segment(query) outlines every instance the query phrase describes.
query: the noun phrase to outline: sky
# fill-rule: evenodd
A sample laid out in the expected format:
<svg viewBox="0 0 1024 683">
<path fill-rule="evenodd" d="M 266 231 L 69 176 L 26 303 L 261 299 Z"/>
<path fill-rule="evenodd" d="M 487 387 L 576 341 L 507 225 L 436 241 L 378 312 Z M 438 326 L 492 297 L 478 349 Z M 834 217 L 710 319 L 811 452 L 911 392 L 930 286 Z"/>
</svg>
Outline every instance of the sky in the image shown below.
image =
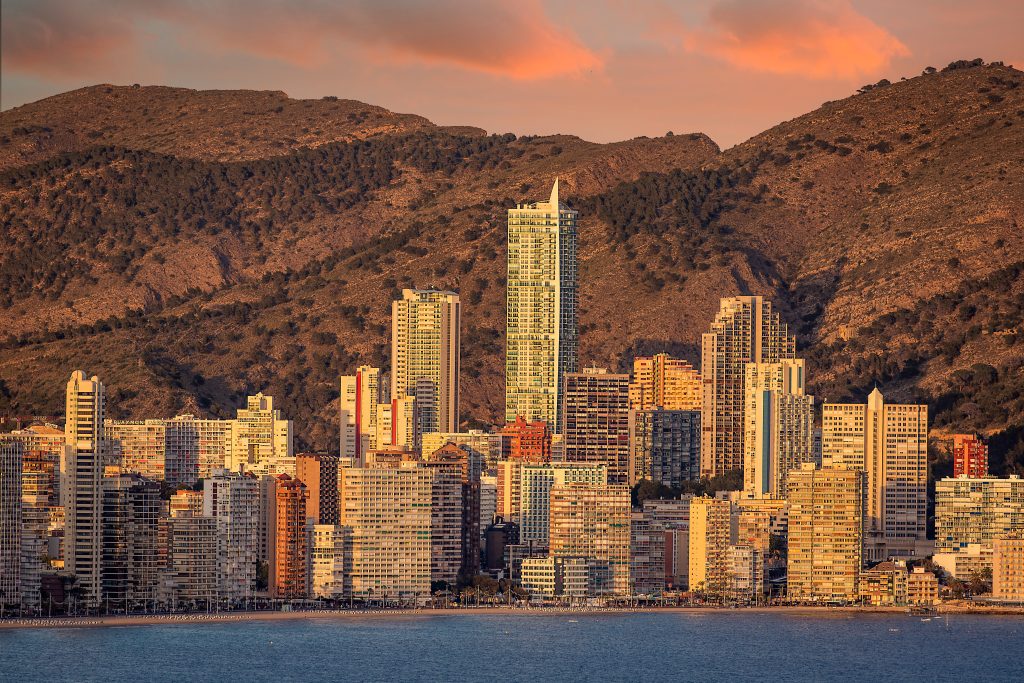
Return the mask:
<svg viewBox="0 0 1024 683">
<path fill-rule="evenodd" d="M 334 95 L 424 116 L 441 125 L 468 125 L 517 134 L 574 134 L 597 143 L 676 132 L 706 132 L 724 149 L 829 101 L 851 95 L 863 84 L 918 75 L 927 65 L 941 68 L 953 60 L 979 58 L 1024 67 L 1024 0 L 139 0 L 4 0 L 0 6 L 0 109 L 6 109 L 72 89 L 97 83 L 167 85 L 201 89 L 279 89 L 298 99 Z"/>
</svg>

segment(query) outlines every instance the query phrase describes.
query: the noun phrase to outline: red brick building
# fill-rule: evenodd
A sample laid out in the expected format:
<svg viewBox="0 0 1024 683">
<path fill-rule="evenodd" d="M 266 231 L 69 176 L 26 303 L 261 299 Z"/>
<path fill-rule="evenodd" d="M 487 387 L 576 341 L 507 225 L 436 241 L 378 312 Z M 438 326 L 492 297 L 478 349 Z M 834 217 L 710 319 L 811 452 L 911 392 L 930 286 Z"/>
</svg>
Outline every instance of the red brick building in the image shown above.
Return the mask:
<svg viewBox="0 0 1024 683">
<path fill-rule="evenodd" d="M 543 421 L 528 422 L 521 416 L 517 416 L 516 420 L 507 424 L 502 430 L 502 435 L 507 437 L 508 448 L 507 459 L 521 460 L 525 462 L 543 464 L 551 461 L 551 452 L 552 438 L 551 431 L 547 423 Z"/>
</svg>

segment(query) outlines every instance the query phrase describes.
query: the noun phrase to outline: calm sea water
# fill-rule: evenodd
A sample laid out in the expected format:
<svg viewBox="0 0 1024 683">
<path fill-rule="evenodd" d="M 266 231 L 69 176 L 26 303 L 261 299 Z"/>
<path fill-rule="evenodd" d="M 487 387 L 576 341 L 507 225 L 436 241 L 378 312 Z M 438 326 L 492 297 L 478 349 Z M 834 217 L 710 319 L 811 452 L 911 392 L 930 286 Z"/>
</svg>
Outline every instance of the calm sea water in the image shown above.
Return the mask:
<svg viewBox="0 0 1024 683">
<path fill-rule="evenodd" d="M 0 631 L 0 680 L 21 683 L 32 681 L 207 681 L 247 683 L 254 681 L 525 681 L 548 680 L 681 681 L 753 680 L 778 681 L 1024 681 L 1024 617 L 956 617 L 926 621 L 903 615 L 813 616 L 729 613 L 696 614 L 644 613 L 570 616 L 492 615 L 445 615 L 405 618 L 317 619 L 245 623 L 18 630 Z"/>
</svg>

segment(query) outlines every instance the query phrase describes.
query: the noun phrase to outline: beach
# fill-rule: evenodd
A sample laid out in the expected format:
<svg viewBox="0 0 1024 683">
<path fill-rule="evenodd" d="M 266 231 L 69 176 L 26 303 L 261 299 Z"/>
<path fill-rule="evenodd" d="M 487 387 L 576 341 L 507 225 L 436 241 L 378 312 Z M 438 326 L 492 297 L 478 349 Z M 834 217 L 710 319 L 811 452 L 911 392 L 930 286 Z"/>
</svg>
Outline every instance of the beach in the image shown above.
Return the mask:
<svg viewBox="0 0 1024 683">
<path fill-rule="evenodd" d="M 247 611 L 179 614 L 110 615 L 85 617 L 7 618 L 0 621 L 0 629 L 35 628 L 78 628 L 139 626 L 152 625 L 220 623 L 257 621 L 281 621 L 311 619 L 347 619 L 384 618 L 405 619 L 423 617 L 483 615 L 526 616 L 587 616 L 630 613 L 637 614 L 694 614 L 739 613 L 821 617 L 831 615 L 849 616 L 908 613 L 908 607 L 885 607 L 857 606 L 837 607 L 815 606 L 727 607 L 702 606 L 692 607 L 599 608 L 512 607 L 487 606 L 489 607 L 343 610 Z M 953 615 L 1024 615 L 1024 606 L 983 606 L 955 604 L 936 606 L 938 616 Z"/>
</svg>

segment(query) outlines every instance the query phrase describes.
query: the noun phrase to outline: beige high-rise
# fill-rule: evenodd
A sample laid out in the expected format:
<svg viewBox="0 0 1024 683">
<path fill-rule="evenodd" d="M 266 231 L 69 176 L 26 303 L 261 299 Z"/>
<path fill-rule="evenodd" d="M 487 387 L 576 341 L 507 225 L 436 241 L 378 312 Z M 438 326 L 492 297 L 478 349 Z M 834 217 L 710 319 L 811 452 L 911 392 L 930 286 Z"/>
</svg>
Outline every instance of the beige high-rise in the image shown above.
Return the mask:
<svg viewBox="0 0 1024 683">
<path fill-rule="evenodd" d="M 971 545 L 990 549 L 994 540 L 1019 530 L 1024 530 L 1024 480 L 1016 476 L 1006 478 L 987 477 L 983 478 L 943 478 L 935 483 L 935 549 L 937 553 L 954 552 L 965 552 Z"/>
<path fill-rule="evenodd" d="M 867 561 L 880 561 L 889 556 L 913 556 L 918 544 L 926 539 L 927 441 L 928 437 L 927 406 L 887 404 L 878 388 L 871 392 L 867 404 L 824 404 L 822 421 L 822 455 L 823 463 L 860 469 L 866 473 L 867 488 L 865 506 L 865 551 Z"/>
<path fill-rule="evenodd" d="M 552 486 L 550 497 L 550 556 L 558 558 L 584 558 L 595 561 L 591 566 L 591 580 L 595 587 L 595 594 L 628 595 L 630 583 L 631 504 L 629 486 L 609 484 L 568 483 Z"/>
<path fill-rule="evenodd" d="M 745 376 L 744 493 L 751 498 L 773 497 L 785 497 L 787 473 L 805 463 L 814 462 L 813 432 L 814 428 L 814 397 L 805 394 L 805 378 L 803 359 L 789 359 L 774 363 L 750 363 L 746 365 Z"/>
<path fill-rule="evenodd" d="M 102 477 L 106 447 L 104 436 L 104 387 L 97 377 L 87 378 L 85 372 L 79 370 L 72 373 L 66 388 L 66 420 L 65 427 L 66 451 L 62 471 L 66 473 L 61 493 L 65 508 L 66 527 L 65 542 L 65 568 L 75 575 L 81 592 L 81 599 L 85 605 L 98 605 L 101 597 L 102 493 Z"/>
<path fill-rule="evenodd" d="M 850 602 L 857 600 L 859 579 L 863 556 L 862 526 L 865 477 L 864 471 L 843 467 L 815 468 L 814 464 L 805 464 L 789 474 L 789 491 L 790 501 L 788 535 L 788 597 L 795 600 L 815 602 Z"/>
<path fill-rule="evenodd" d="M 392 350 L 391 399 L 415 396 L 419 425 L 418 433 L 453 432 L 458 430 L 461 306 L 458 293 L 447 291 L 403 289 L 402 299 L 392 302 Z"/>
<path fill-rule="evenodd" d="M 720 309 L 708 332 L 702 335 L 702 372 L 703 392 L 701 473 L 712 476 L 744 468 L 744 428 L 745 376 L 747 363 L 774 363 L 795 357 L 795 340 L 770 302 L 759 296 L 740 296 L 722 299 Z"/>
<path fill-rule="evenodd" d="M 707 593 L 711 595 L 723 596 L 728 585 L 728 579 L 731 568 L 729 553 L 729 545 L 735 542 L 738 531 L 731 513 L 732 505 L 729 501 L 702 497 L 691 499 L 689 509 L 689 585 L 691 590 Z"/>
<path fill-rule="evenodd" d="M 457 476 L 446 468 L 425 466 L 411 459 L 392 466 L 342 467 L 339 471 L 340 523 L 350 530 L 351 549 L 345 563 L 350 575 L 345 590 L 358 597 L 380 599 L 385 595 L 393 597 L 410 597 L 430 594 L 431 580 L 455 582 L 461 558 L 461 528 L 462 508 L 461 485 Z"/>
<path fill-rule="evenodd" d="M 528 421 L 543 420 L 555 430 L 560 429 L 561 393 L 564 374 L 578 371 L 578 330 L 577 213 L 559 201 L 559 180 L 555 179 L 548 201 L 522 204 L 508 211 L 506 391 L 505 422 L 513 422 L 520 415 Z"/>
<path fill-rule="evenodd" d="M 274 398 L 260 393 L 247 397 L 247 408 L 238 410 L 233 426 L 227 468 L 233 471 L 245 471 L 260 475 L 295 474 L 292 421 L 283 419 L 280 410 L 274 408 Z"/>
<path fill-rule="evenodd" d="M 339 421 L 340 425 L 340 456 L 351 458 L 360 463 L 367 452 L 377 449 L 377 424 L 378 404 L 386 402 L 386 386 L 381 380 L 381 372 L 379 368 L 368 366 L 359 366 L 354 375 L 340 377 Z"/>
<path fill-rule="evenodd" d="M 580 463 L 551 463 L 547 464 L 523 464 L 521 471 L 520 502 L 520 543 L 531 544 L 537 548 L 547 548 L 549 543 L 550 503 L 551 490 L 554 486 L 570 483 L 585 483 L 603 485 L 608 483 L 608 471 L 606 466 L 600 464 Z"/>
<path fill-rule="evenodd" d="M 702 389 L 700 373 L 687 361 L 674 358 L 663 352 L 647 357 L 636 357 L 633 362 L 633 373 L 629 388 L 630 410 L 644 410 L 658 408 L 669 410 L 677 410 L 698 411 L 702 409 Z"/>
</svg>

